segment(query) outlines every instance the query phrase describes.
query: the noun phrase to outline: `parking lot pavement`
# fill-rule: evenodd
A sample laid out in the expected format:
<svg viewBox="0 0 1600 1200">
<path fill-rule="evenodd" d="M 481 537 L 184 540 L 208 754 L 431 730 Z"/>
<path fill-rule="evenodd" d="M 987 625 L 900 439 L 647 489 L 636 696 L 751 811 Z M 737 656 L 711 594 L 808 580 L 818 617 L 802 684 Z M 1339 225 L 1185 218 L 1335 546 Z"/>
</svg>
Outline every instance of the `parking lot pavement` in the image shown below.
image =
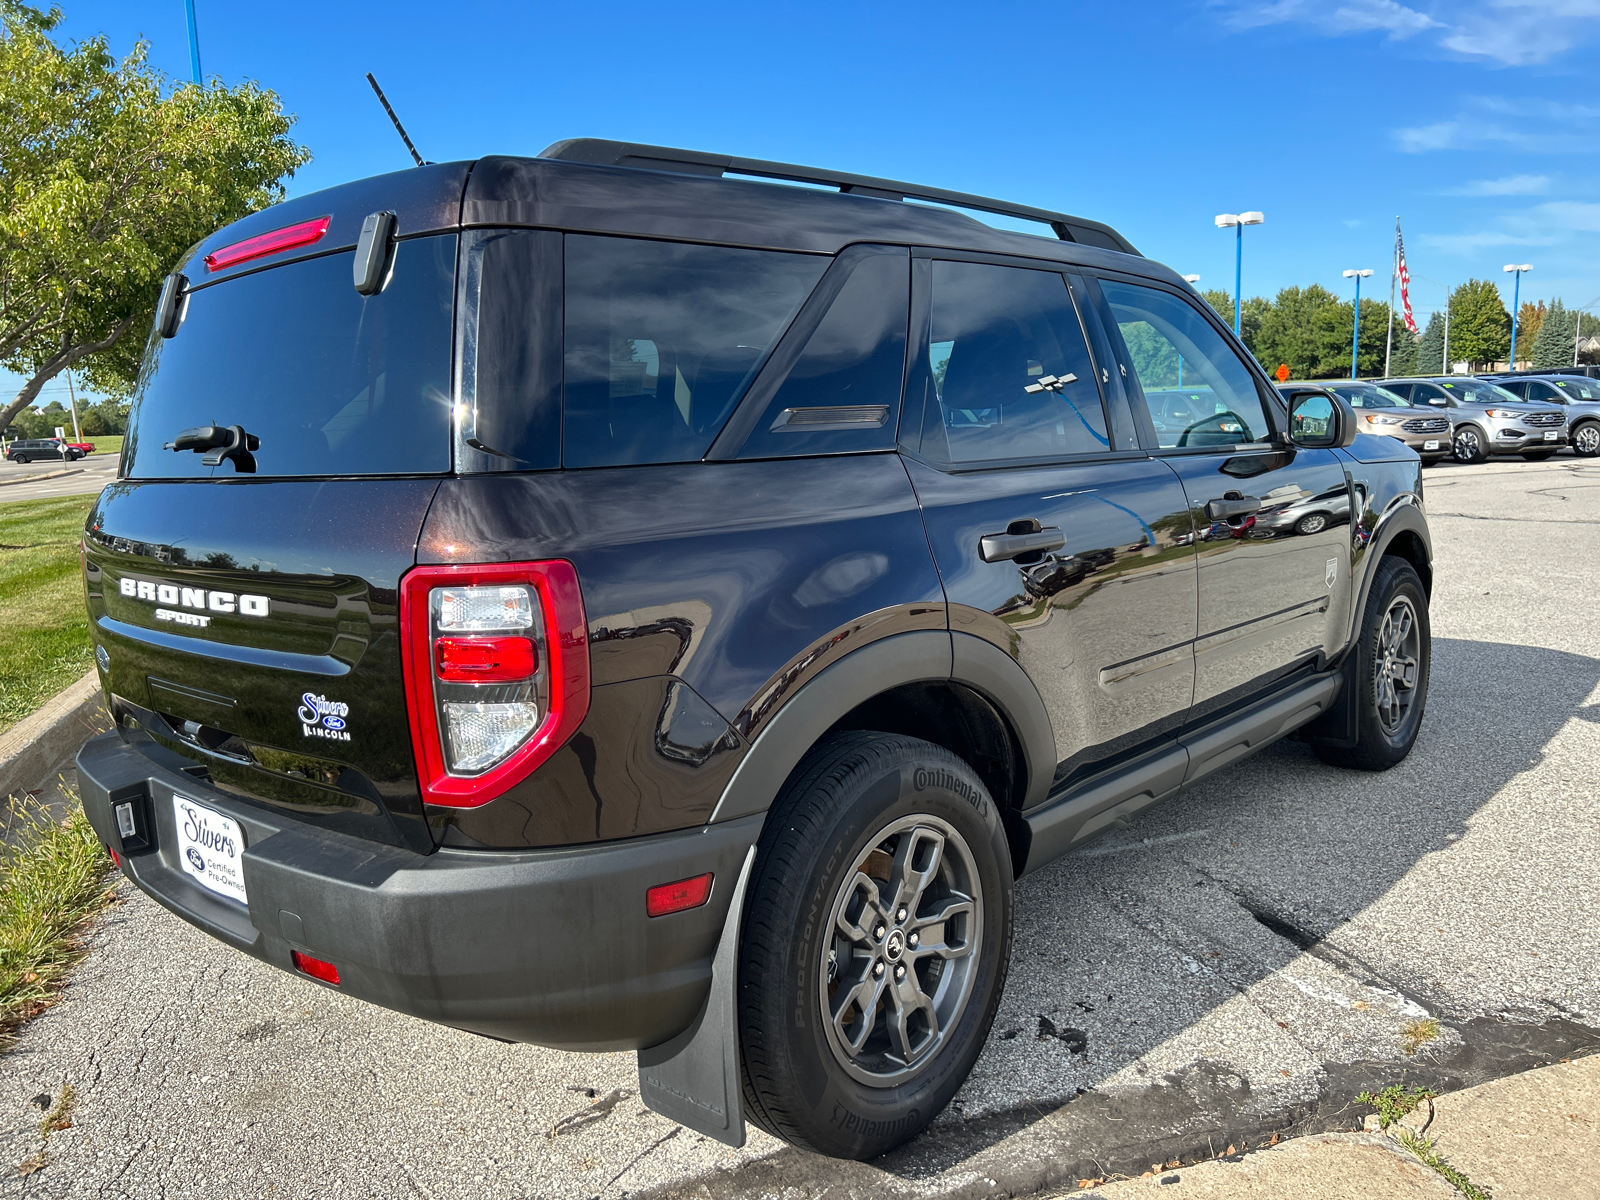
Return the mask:
<svg viewBox="0 0 1600 1200">
<path fill-rule="evenodd" d="M 70 463 L 57 460 L 24 464 L 0 461 L 0 503 L 39 498 L 97 493 L 116 477 L 118 454 L 97 454 Z"/>
<path fill-rule="evenodd" d="M 1600 805 L 1600 669 L 1592 614 L 1600 586 L 1600 468 L 1570 460 L 1430 468 L 1425 475 L 1436 554 L 1433 693 L 1415 752 L 1381 777 L 1335 771 L 1295 742 L 1274 747 L 1020 884 L 1011 979 L 989 1044 L 957 1102 L 914 1144 L 872 1164 L 836 1164 L 755 1135 L 736 1153 L 644 1110 L 631 1055 L 581 1056 L 488 1041 L 367 1007 L 223 948 L 126 887 L 60 1005 L 32 1023 L 0 1065 L 0 1193 L 46 1197 L 481 1197 L 1015 1195 L 1255 1145 L 1271 1134 L 1359 1126 L 1356 1092 L 1405 1079 L 1446 1090 L 1600 1047 Z M 71 1128 L 40 1138 L 40 1113 L 69 1083 L 77 1094 Z"/>
</svg>

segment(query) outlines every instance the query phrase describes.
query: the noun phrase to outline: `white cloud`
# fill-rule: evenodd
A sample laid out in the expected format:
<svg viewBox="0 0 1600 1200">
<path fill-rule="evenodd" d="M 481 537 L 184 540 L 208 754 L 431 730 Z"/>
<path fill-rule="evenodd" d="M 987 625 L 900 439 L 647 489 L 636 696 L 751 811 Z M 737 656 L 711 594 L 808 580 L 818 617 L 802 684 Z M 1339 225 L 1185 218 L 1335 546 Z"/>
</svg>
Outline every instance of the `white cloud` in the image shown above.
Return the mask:
<svg viewBox="0 0 1600 1200">
<path fill-rule="evenodd" d="M 1417 240 L 1421 245 L 1451 254 L 1468 255 L 1489 248 L 1507 246 L 1544 246 L 1552 244 L 1555 239 L 1548 237 L 1520 236 L 1501 230 L 1485 230 L 1474 233 L 1446 235 L 1434 234 L 1421 236 Z"/>
<path fill-rule="evenodd" d="M 1445 194 L 1459 196 L 1510 196 L 1543 194 L 1549 190 L 1550 176 L 1521 174 L 1492 179 L 1473 181 L 1459 188 L 1451 190 Z"/>
<path fill-rule="evenodd" d="M 1535 153 L 1593 154 L 1600 138 L 1600 110 L 1590 106 L 1531 100 L 1515 100 L 1497 96 L 1476 96 L 1469 101 L 1465 111 L 1448 120 L 1394 130 L 1392 134 L 1397 148 L 1405 153 L 1486 148 Z"/>
<path fill-rule="evenodd" d="M 1600 35 L 1600 0 L 1465 0 L 1464 4 L 1433 0 L 1421 7 L 1411 7 L 1392 0 L 1357 0 L 1334 7 L 1311 0 L 1239 0 L 1221 5 L 1225 22 L 1239 29 L 1284 24 L 1304 24 L 1331 36 L 1380 32 L 1395 40 L 1426 34 L 1448 53 L 1468 58 L 1486 59 L 1502 65 L 1518 66 L 1544 62 Z"/>
<path fill-rule="evenodd" d="M 1600 232 L 1600 204 L 1569 201 L 1559 201 L 1541 204 L 1534 210 L 1535 220 L 1554 225 L 1565 231 L 1589 233 Z"/>
</svg>

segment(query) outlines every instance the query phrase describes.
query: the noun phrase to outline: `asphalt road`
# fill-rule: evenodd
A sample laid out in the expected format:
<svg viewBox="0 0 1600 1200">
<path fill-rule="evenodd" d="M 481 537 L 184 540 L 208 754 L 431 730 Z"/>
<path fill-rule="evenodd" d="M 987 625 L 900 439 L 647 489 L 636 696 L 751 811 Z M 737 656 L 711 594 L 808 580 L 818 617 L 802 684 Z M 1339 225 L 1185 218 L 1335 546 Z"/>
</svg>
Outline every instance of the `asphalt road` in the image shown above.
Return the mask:
<svg viewBox="0 0 1600 1200">
<path fill-rule="evenodd" d="M 71 463 L 55 460 L 18 464 L 8 461 L 0 461 L 0 503 L 23 500 L 84 494 L 96 494 L 116 477 L 118 455 L 97 453 Z"/>
<path fill-rule="evenodd" d="M 836 1197 L 1025 1195 L 1087 1177 L 1256 1144 L 1270 1133 L 1358 1125 L 1355 1092 L 1406 1078 L 1451 1088 L 1600 1046 L 1600 857 L 1595 774 L 1600 761 L 1600 662 L 1593 609 L 1600 590 L 1600 466 L 1563 460 L 1430 468 L 1425 479 L 1437 554 L 1433 691 L 1417 749 L 1403 765 L 1379 777 L 1329 769 L 1297 743 L 1278 744 L 1019 885 L 1012 975 L 990 1043 L 958 1101 L 912 1146 L 873 1164 L 835 1164 L 756 1136 L 738 1153 L 688 1132 L 642 1108 L 632 1055 L 581 1056 L 495 1043 L 374 1009 L 265 967 L 208 939 L 131 890 L 102 924 L 62 1003 L 29 1025 L 0 1064 L 0 1194 L 46 1197 L 418 1197 L 422 1200 L 633 1195 Z M 69 1082 L 78 1096 L 70 1128 L 41 1139 L 36 1098 L 56 1097 Z M 43 1148 L 43 1169 L 16 1173 Z"/>
</svg>

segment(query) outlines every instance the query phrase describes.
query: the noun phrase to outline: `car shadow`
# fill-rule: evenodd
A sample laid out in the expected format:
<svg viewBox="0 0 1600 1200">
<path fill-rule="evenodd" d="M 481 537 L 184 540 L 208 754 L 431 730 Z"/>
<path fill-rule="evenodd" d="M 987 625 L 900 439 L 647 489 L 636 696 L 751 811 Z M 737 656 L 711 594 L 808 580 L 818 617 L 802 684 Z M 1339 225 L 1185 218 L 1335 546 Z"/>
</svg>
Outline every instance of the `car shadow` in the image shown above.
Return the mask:
<svg viewBox="0 0 1600 1200">
<path fill-rule="evenodd" d="M 1430 703 L 1415 750 L 1403 764 L 1378 775 L 1327 767 L 1301 742 L 1280 742 L 1018 883 L 1011 975 L 987 1046 L 956 1100 L 919 1139 L 869 1164 L 833 1163 L 790 1147 L 750 1164 L 678 1184 L 671 1192 L 714 1196 L 817 1191 L 818 1186 L 942 1192 L 955 1177 L 1006 1175 L 1004 1195 L 1149 1168 L 1152 1163 L 1224 1153 L 1270 1136 L 1358 1126 L 1367 1109 L 1354 1104 L 1357 1092 L 1405 1077 L 1446 1091 L 1599 1045 L 1600 1037 L 1547 999 L 1483 1010 L 1466 984 L 1384 939 L 1385 917 L 1362 919 L 1412 872 L 1457 844 L 1508 784 L 1544 763 L 1547 746 L 1573 718 L 1599 723 L 1600 659 L 1525 645 L 1435 638 Z M 1419 1018 L 1442 1022 L 1439 1045 L 1409 1058 L 1400 1050 L 1397 1031 Z M 1434 896 L 1438 910 L 1415 914 L 1431 929 L 1459 905 L 1492 903 L 1493 888 L 1463 897 Z"/>
</svg>

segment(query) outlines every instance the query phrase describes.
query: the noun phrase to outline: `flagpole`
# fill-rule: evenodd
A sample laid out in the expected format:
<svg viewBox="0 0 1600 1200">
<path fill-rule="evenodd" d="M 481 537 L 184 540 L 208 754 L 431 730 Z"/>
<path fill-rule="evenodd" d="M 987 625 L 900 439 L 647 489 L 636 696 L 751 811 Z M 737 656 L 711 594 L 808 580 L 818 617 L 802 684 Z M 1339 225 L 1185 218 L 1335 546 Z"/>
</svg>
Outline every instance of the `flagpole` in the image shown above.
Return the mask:
<svg viewBox="0 0 1600 1200">
<path fill-rule="evenodd" d="M 1400 227 L 1400 216 L 1396 216 L 1396 239 L 1391 258 L 1391 289 L 1388 314 L 1388 328 L 1386 332 L 1386 345 L 1384 377 L 1388 378 L 1391 373 L 1392 340 L 1394 313 L 1395 290 L 1398 273 L 1398 262 Z"/>
</svg>

